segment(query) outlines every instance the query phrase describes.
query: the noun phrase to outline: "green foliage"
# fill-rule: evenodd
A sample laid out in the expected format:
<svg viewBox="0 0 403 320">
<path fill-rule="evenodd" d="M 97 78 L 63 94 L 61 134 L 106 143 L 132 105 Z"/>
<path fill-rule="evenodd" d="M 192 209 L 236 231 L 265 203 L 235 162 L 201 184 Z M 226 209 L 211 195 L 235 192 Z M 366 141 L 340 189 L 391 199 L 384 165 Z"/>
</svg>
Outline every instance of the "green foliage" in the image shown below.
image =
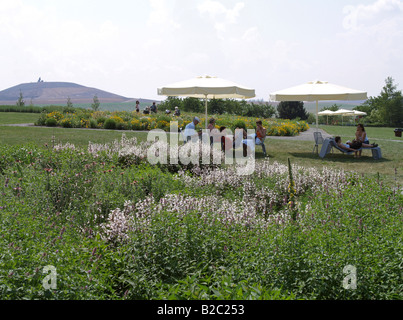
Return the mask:
<svg viewBox="0 0 403 320">
<path fill-rule="evenodd" d="M 355 109 L 366 112 L 369 115 L 366 119 L 369 123 L 381 125 L 392 126 L 403 126 L 403 97 L 401 92 L 394 83 L 394 78 L 388 77 L 385 81 L 385 85 L 382 89 L 380 95 L 375 97 L 371 97 L 361 106 Z"/>
<path fill-rule="evenodd" d="M 292 120 L 298 118 L 302 120 L 306 120 L 308 117 L 308 115 L 304 107 L 304 103 L 303 102 L 293 101 L 286 101 L 284 102 L 280 102 L 277 108 L 278 116 L 279 118 L 284 119 L 288 119 Z"/>
<path fill-rule="evenodd" d="M 204 104 L 201 99 L 193 98 L 185 98 L 183 101 L 183 106 L 182 104 L 183 110 L 183 111 L 188 112 L 193 112 L 200 113 L 204 112 L 205 108 L 204 109 Z"/>
<path fill-rule="evenodd" d="M 159 107 L 162 110 L 169 110 L 174 111 L 175 109 L 175 107 L 177 107 L 181 110 L 183 110 L 183 100 L 177 97 L 167 97 L 167 99 L 160 104 Z"/>
<path fill-rule="evenodd" d="M 116 129 L 116 123 L 114 119 L 109 118 L 105 120 L 104 125 L 104 129 Z"/>
<path fill-rule="evenodd" d="M 248 117 L 267 118 L 272 118 L 275 114 L 276 110 L 273 106 L 267 103 L 258 103 L 256 104 L 252 102 L 251 104 L 244 104 L 240 115 Z"/>
<path fill-rule="evenodd" d="M 96 94 L 93 98 L 93 104 L 92 102 L 91 107 L 94 111 L 98 111 L 100 106 L 100 102 Z"/>
<path fill-rule="evenodd" d="M 57 120 L 53 118 L 47 118 L 45 121 L 45 125 L 50 127 L 54 127 L 57 126 Z"/>
<path fill-rule="evenodd" d="M 40 148 L 29 144 L 21 146 L 0 146 L 0 294 L 3 299 L 98 299 L 188 299 L 209 300 L 266 299 L 381 300 L 401 299 L 403 293 L 402 264 L 403 241 L 398 235 L 403 234 L 402 211 L 403 196 L 401 188 L 389 188 L 379 181 L 344 172 L 318 171 L 296 166 L 289 167 L 261 162 L 252 176 L 244 177 L 236 176 L 231 169 L 181 172 L 174 175 L 158 166 L 152 166 L 137 158 L 106 150 L 94 153 L 71 146 L 63 148 Z M 123 242 L 105 238 L 105 225 L 114 217 L 120 217 L 114 226 L 121 227 L 132 220 L 132 226 Z M 57 290 L 45 290 L 42 285 L 44 266 L 52 265 L 57 268 Z M 345 265 L 353 265 L 358 269 L 356 290 L 346 290 L 342 285 Z M 296 202 L 294 219 L 289 221 L 291 192 Z"/>
<path fill-rule="evenodd" d="M 71 97 L 68 97 L 66 106 L 67 107 L 63 108 L 63 113 L 74 113 L 76 111 L 70 98 Z"/>
<path fill-rule="evenodd" d="M 52 106 L 54 105 L 42 107 L 34 106 L 19 106 L 15 105 L 13 106 L 1 105 L 0 108 L 0 112 L 11 112 L 32 113 L 49 113 L 54 111 L 65 112 L 63 113 L 70 112 L 74 112 L 78 110 L 80 108 L 66 109 L 66 107 L 58 106 Z"/>
<path fill-rule="evenodd" d="M 276 111 L 274 107 L 268 103 L 261 102 L 257 103 L 252 102 L 248 103 L 244 100 L 239 101 L 232 99 L 210 99 L 208 102 L 208 112 L 211 114 L 215 114 L 219 115 L 224 114 L 229 114 L 248 117 L 265 118 L 270 118 L 274 116 Z M 159 105 L 160 109 L 174 110 L 177 105 L 181 111 L 203 113 L 205 112 L 205 104 L 203 99 L 188 98 L 182 99 L 175 97 L 169 97 Z"/>
<path fill-rule="evenodd" d="M 21 93 L 21 89 L 20 92 L 18 100 L 16 103 L 16 106 L 19 107 L 24 107 L 25 105 L 25 103 L 22 92 Z"/>
<path fill-rule="evenodd" d="M 247 129 L 246 124 L 245 122 L 241 120 L 238 120 L 234 122 L 231 128 L 232 131 L 234 132 L 237 128 L 241 129 L 245 129 L 245 130 Z"/>
</svg>

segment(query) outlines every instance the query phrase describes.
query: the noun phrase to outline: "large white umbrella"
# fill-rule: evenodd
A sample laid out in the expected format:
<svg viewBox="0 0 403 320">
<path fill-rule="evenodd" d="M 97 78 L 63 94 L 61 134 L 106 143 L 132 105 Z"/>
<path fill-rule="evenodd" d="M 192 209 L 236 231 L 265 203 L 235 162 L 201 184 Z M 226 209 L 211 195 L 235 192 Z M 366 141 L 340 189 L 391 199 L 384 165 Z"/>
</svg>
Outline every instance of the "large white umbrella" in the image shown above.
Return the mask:
<svg viewBox="0 0 403 320">
<path fill-rule="evenodd" d="M 316 101 L 316 124 L 318 128 L 318 102 L 325 100 L 329 101 L 344 100 L 367 100 L 367 93 L 362 91 L 352 89 L 322 81 L 312 81 L 307 83 L 269 94 L 272 101 Z"/>
<path fill-rule="evenodd" d="M 173 96 L 182 96 L 198 98 L 205 98 L 206 127 L 207 129 L 207 116 L 208 112 L 207 107 L 207 99 L 226 99 L 230 98 L 249 99 L 255 97 L 255 90 L 240 85 L 233 82 L 216 77 L 208 76 L 201 76 L 189 80 L 178 82 L 159 88 L 158 89 L 158 95 Z"/>
<path fill-rule="evenodd" d="M 366 113 L 361 111 L 353 110 L 355 116 L 365 116 L 368 114 Z"/>
<path fill-rule="evenodd" d="M 327 125 L 328 123 L 328 116 L 330 115 L 334 115 L 334 111 L 329 110 L 326 110 L 319 112 L 318 115 L 326 115 L 327 119 Z"/>
<path fill-rule="evenodd" d="M 342 109 L 340 109 L 336 111 L 335 110 L 334 115 L 341 115 L 342 117 L 342 125 L 344 125 L 343 118 L 343 116 L 350 116 L 348 115 L 352 116 L 354 115 L 354 111 L 352 110 Z"/>
<path fill-rule="evenodd" d="M 343 124 L 343 116 L 354 116 L 354 117 L 358 116 L 362 116 L 367 115 L 367 113 L 360 111 L 354 110 L 350 110 L 340 109 L 334 114 L 342 115 L 342 126 Z"/>
</svg>

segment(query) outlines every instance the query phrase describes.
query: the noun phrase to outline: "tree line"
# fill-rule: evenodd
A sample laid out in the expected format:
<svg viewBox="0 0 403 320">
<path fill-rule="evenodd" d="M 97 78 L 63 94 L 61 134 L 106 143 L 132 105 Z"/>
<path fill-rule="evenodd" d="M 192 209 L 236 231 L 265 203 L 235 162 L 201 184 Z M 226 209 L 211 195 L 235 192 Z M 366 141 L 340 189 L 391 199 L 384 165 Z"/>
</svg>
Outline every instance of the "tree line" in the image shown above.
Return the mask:
<svg viewBox="0 0 403 320">
<path fill-rule="evenodd" d="M 375 126 L 379 126 L 396 127 L 403 126 L 403 99 L 402 92 L 397 89 L 397 85 L 394 84 L 394 78 L 389 77 L 385 80 L 385 84 L 378 96 L 370 97 L 362 104 L 353 108 L 353 110 L 361 111 L 367 114 L 363 120 L 366 125 Z M 330 107 L 321 108 L 321 111 L 327 110 L 334 111 L 339 110 L 339 105 L 335 104 Z M 337 116 L 328 116 L 329 123 L 333 122 Z"/>
<path fill-rule="evenodd" d="M 271 118 L 276 116 L 279 118 L 292 120 L 298 118 L 305 121 L 309 116 L 304 107 L 303 102 L 281 102 L 277 107 L 277 108 L 267 102 L 248 102 L 244 100 L 224 99 L 210 99 L 207 104 L 208 112 L 211 114 L 215 114 L 219 115 L 224 114 L 231 114 L 239 116 L 262 118 Z M 205 104 L 204 100 L 193 98 L 187 98 L 169 97 L 159 105 L 159 110 L 175 110 L 176 107 L 183 111 L 188 112 L 205 113 Z"/>
<path fill-rule="evenodd" d="M 276 111 L 274 107 L 267 102 L 249 103 L 244 100 L 239 101 L 232 99 L 210 99 L 208 102 L 208 112 L 211 114 L 215 114 L 219 115 L 224 114 L 230 114 L 247 117 L 270 118 L 274 115 Z M 186 97 L 188 98 L 168 97 L 166 100 L 159 104 L 159 110 L 174 110 L 177 106 L 181 111 L 188 112 L 205 113 L 205 101 L 201 99 Z"/>
</svg>

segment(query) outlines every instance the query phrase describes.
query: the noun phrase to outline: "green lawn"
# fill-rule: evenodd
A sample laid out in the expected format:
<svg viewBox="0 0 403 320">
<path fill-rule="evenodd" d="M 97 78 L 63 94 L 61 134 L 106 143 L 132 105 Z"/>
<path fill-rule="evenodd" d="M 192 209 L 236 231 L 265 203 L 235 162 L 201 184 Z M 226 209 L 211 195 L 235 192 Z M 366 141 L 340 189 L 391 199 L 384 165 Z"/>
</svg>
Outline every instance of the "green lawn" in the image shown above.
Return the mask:
<svg viewBox="0 0 403 320">
<path fill-rule="evenodd" d="M 10 112 L 0 112 L 0 125 L 5 124 L 16 124 L 33 123 L 39 118 L 40 114 L 36 113 L 30 113 Z"/>
<path fill-rule="evenodd" d="M 267 152 L 271 160 L 286 164 L 288 158 L 292 159 L 292 163 L 307 167 L 316 167 L 341 168 L 348 171 L 354 171 L 372 176 L 379 176 L 390 184 L 398 183 L 403 184 L 403 149 L 402 138 L 395 137 L 392 128 L 366 128 L 371 141 L 379 144 L 382 151 L 383 159 L 374 161 L 370 150 L 363 151 L 363 156 L 359 160 L 335 150 L 333 154 L 327 155 L 322 161 L 317 154 L 312 154 L 313 142 L 308 141 L 282 140 L 267 138 L 266 143 Z M 121 138 L 123 132 L 128 138 L 137 137 L 139 142 L 147 140 L 147 132 L 134 132 L 126 131 L 73 129 L 42 127 L 18 127 L 0 126 L 0 144 L 14 145 L 32 143 L 39 146 L 52 145 L 52 136 L 56 143 L 71 143 L 83 147 L 88 146 L 88 142 L 99 143 L 107 143 Z M 321 126 L 325 131 L 334 136 L 339 135 L 345 140 L 354 138 L 355 127 Z M 33 120 L 36 115 L 24 114 L 5 114 L 7 118 L 18 120 L 14 123 L 23 123 L 31 116 Z M 262 158 L 261 148 L 257 147 L 257 160 Z"/>
<path fill-rule="evenodd" d="M 382 140 L 395 140 L 403 142 L 403 138 L 395 137 L 394 130 L 397 128 L 379 127 L 366 127 L 367 135 L 371 143 L 374 142 L 380 144 Z M 349 139 L 353 139 L 355 136 L 356 126 L 328 126 L 324 125 L 319 127 L 324 130 L 330 134 L 334 136 L 340 136 L 343 140 Z"/>
<path fill-rule="evenodd" d="M 0 144 L 15 145 L 30 143 L 40 146 L 44 146 L 46 143 L 51 146 L 53 137 L 55 142 L 65 144 L 68 142 L 76 145 L 82 147 L 88 146 L 88 142 L 97 143 L 108 143 L 121 138 L 123 133 L 129 138 L 136 136 L 139 141 L 145 141 L 147 138 L 147 132 L 125 132 L 114 130 L 80 129 L 53 128 L 49 127 L 18 127 L 0 126 Z"/>
</svg>

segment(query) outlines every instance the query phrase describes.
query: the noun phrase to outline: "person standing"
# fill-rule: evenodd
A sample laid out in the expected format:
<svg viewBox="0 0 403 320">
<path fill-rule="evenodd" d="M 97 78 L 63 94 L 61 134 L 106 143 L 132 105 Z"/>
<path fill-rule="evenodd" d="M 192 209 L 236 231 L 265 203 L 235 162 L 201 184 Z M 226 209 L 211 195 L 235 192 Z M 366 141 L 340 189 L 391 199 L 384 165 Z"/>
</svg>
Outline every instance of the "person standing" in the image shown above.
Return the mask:
<svg viewBox="0 0 403 320">
<path fill-rule="evenodd" d="M 153 113 L 157 113 L 157 107 L 155 102 L 154 101 L 151 107 L 151 112 Z"/>
<path fill-rule="evenodd" d="M 137 99 L 136 104 L 136 108 L 135 106 L 136 113 L 139 113 L 140 111 L 139 105 L 140 105 L 139 101 Z"/>
</svg>

